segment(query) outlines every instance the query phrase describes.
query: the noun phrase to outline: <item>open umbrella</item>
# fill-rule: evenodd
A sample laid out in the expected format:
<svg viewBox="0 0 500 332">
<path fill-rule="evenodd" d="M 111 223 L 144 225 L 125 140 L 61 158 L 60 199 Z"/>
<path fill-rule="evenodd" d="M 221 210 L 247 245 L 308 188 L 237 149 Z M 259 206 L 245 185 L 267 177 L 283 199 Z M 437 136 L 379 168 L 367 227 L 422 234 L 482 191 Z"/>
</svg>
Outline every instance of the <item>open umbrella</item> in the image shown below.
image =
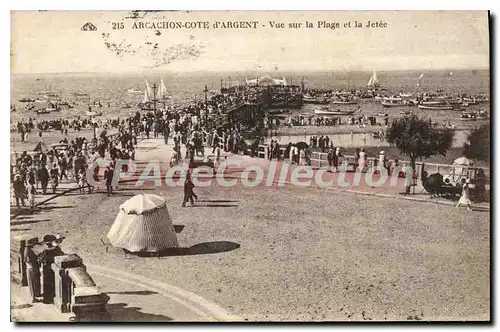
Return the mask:
<svg viewBox="0 0 500 332">
<path fill-rule="evenodd" d="M 454 160 L 454 165 L 459 166 L 471 166 L 473 165 L 473 161 L 470 159 L 464 156 L 462 157 L 460 157 Z"/>
</svg>

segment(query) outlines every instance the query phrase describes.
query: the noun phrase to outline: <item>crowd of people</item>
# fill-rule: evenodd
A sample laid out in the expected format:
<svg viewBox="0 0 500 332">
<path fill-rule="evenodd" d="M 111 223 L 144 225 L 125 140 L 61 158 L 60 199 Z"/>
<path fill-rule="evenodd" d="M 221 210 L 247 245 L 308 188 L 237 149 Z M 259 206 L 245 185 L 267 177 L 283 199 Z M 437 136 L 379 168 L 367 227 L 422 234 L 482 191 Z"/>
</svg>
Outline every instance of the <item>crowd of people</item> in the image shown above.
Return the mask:
<svg viewBox="0 0 500 332">
<path fill-rule="evenodd" d="M 50 183 L 54 194 L 61 181 L 75 181 L 82 192 L 88 189 L 89 194 L 99 189 L 92 186 L 86 177 L 88 167 L 93 166 L 98 158 L 110 161 L 103 173 L 99 166 L 94 168 L 93 176 L 95 181 L 105 180 L 107 194 L 111 195 L 113 191 L 112 181 L 117 159 L 134 160 L 137 141 L 142 138 L 163 137 L 166 145 L 171 137 L 174 144 L 173 164 L 179 162 L 183 157 L 191 161 L 196 156 L 204 156 L 204 145 L 211 148 L 218 161 L 222 150 L 238 154 L 242 153 L 247 148 L 242 133 L 247 128 L 243 122 L 231 128 L 220 128 L 213 118 L 226 113 L 232 107 L 258 99 L 263 91 L 261 87 L 248 87 L 240 89 L 229 89 L 208 99 L 206 103 L 202 101 L 182 107 L 176 106 L 159 107 L 156 111 L 150 111 L 144 114 L 137 112 L 131 117 L 90 121 L 88 118 L 41 120 L 30 118 L 20 121 L 16 125 L 16 131 L 22 134 L 22 142 L 26 141 L 28 133 L 36 127 L 40 132 L 60 130 L 63 138 L 56 147 L 47 148 L 44 144 L 39 144 L 38 151 L 23 151 L 20 156 L 15 156 L 15 161 L 11 166 L 11 180 L 16 206 L 24 205 L 27 198 L 32 209 L 35 205 L 34 198 L 37 193 L 46 194 Z M 78 134 L 81 129 L 95 127 L 96 137 L 92 139 L 78 136 L 68 141 L 68 129 Z M 118 133 L 111 135 L 107 133 L 112 129 Z"/>
</svg>

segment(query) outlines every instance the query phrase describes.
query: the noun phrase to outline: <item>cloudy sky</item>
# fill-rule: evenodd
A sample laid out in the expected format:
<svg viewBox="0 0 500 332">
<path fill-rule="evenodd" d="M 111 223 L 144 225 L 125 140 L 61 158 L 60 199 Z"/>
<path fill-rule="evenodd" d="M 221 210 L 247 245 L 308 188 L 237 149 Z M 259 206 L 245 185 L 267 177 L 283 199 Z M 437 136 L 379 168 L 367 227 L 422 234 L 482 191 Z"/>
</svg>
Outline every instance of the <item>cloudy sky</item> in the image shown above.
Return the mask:
<svg viewBox="0 0 500 332">
<path fill-rule="evenodd" d="M 106 12 L 75 11 L 15 12 L 11 13 L 11 69 L 13 73 L 91 72 L 127 72 L 148 69 L 156 69 L 178 71 L 192 71 L 203 70 L 214 71 L 273 70 L 276 66 L 283 71 L 308 70 L 376 70 L 464 68 L 489 68 L 489 33 L 487 12 L 455 11 L 440 12 L 410 11 L 389 12 L 365 11 L 318 12 L 314 11 L 262 12 L 174 12 L 149 13 L 140 19 L 126 18 L 130 13 L 110 11 Z M 216 21 L 258 21 L 258 29 L 179 29 L 141 30 L 132 28 L 134 22 L 164 22 L 208 21 L 211 27 Z M 387 22 L 387 28 L 354 28 L 354 20 L 366 25 L 368 21 Z M 340 23 L 340 29 L 317 28 L 317 21 L 336 22 Z M 89 21 L 97 27 L 97 31 L 82 31 L 81 27 Z M 285 23 L 286 29 L 270 28 L 270 21 Z M 296 29 L 287 27 L 292 22 L 302 23 L 302 28 Z M 112 23 L 123 23 L 124 29 L 112 30 Z M 315 28 L 304 28 L 306 21 L 311 22 Z M 351 28 L 343 28 L 346 22 L 351 22 Z"/>
</svg>

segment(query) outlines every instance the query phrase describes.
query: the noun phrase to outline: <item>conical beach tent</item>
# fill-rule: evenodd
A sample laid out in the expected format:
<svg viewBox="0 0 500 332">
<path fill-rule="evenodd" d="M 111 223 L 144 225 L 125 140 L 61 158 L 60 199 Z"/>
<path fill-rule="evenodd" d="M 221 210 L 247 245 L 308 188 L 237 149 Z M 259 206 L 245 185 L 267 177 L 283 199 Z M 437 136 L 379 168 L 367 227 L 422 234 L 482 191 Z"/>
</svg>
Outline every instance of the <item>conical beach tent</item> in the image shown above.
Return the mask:
<svg viewBox="0 0 500 332">
<path fill-rule="evenodd" d="M 125 249 L 131 252 L 159 252 L 168 248 L 173 248 L 178 247 L 178 243 L 175 231 L 164 199 L 156 195 L 148 194 L 143 194 L 132 197 L 120 206 L 120 210 L 107 236 L 113 246 Z"/>
<path fill-rule="evenodd" d="M 40 141 L 36 146 L 34 149 L 34 151 L 39 152 L 45 152 L 49 151 L 49 150 L 46 144 L 42 141 Z"/>
</svg>

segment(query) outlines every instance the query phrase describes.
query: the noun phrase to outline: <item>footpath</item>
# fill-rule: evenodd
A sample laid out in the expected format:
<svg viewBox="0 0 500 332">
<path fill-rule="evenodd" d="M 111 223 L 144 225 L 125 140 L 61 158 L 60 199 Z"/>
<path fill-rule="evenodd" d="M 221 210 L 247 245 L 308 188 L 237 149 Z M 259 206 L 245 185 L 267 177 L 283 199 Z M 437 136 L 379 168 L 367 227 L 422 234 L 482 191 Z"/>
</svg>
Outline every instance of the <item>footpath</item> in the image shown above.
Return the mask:
<svg viewBox="0 0 500 332">
<path fill-rule="evenodd" d="M 112 321 L 240 321 L 239 317 L 234 316 L 218 306 L 194 294 L 174 286 L 119 270 L 86 264 L 90 274 L 103 291 L 111 297 L 107 307 Z M 322 172 L 321 177 L 324 182 L 332 182 L 323 190 L 351 193 L 395 199 L 403 199 L 428 203 L 453 205 L 457 202 L 443 198 L 432 198 L 419 183 L 415 188 L 415 194 L 404 195 L 404 179 L 397 179 L 395 185 L 390 185 L 390 181 L 381 186 L 369 186 L 364 174 L 357 185 L 353 185 L 355 173 L 346 173 L 343 180 L 351 184 L 347 186 L 340 185 L 339 173 Z M 31 303 L 27 288 L 11 283 L 11 320 L 19 322 L 50 321 L 54 322 L 70 321 L 75 318 L 70 314 L 61 314 L 51 305 L 39 303 Z M 152 160 L 160 161 L 161 169 L 167 168 L 173 152 L 173 144 L 165 145 L 162 139 L 146 139 L 138 143 L 136 154 L 136 163 L 139 167 L 134 178 L 138 178 L 137 174 Z M 244 168 L 248 166 L 261 166 L 266 174 L 272 172 L 270 160 L 223 153 L 222 159 L 237 161 L 239 167 L 229 167 L 224 171 L 233 178 L 241 175 Z M 290 186 L 292 173 L 298 166 L 278 161 L 271 181 L 273 186 Z M 62 181 L 55 194 L 37 195 L 36 201 L 38 207 L 67 193 L 78 190 L 75 181 Z M 30 212 L 28 208 L 21 209 L 11 208 L 11 221 L 24 214 Z M 473 204 L 473 209 L 490 211 L 490 203 Z M 289 168 L 285 176 L 280 176 L 282 168 Z M 312 178 L 320 171 L 312 168 Z M 206 155 L 212 155 L 211 150 L 205 149 Z M 314 183 L 310 186 L 322 187 Z M 377 182 L 378 178 L 374 176 L 373 181 Z"/>
<path fill-rule="evenodd" d="M 448 205 L 456 205 L 457 201 L 443 197 L 432 197 L 423 187 L 419 179 L 416 186 L 412 187 L 410 194 L 405 194 L 405 178 L 392 179 L 389 175 L 387 180 L 377 184 L 380 179 L 380 175 L 372 175 L 363 172 L 358 180 L 355 172 L 337 173 L 331 173 L 311 167 L 311 187 L 318 187 L 330 191 L 353 193 L 362 195 L 396 199 L 402 199 L 425 203 Z M 263 168 L 264 174 L 263 181 L 264 183 L 272 172 L 272 186 L 294 185 L 292 181 L 293 171 L 299 167 L 295 165 L 291 165 L 286 161 L 271 161 L 260 158 L 254 158 L 221 152 L 221 162 L 225 160 L 234 164 L 228 166 L 224 173 L 233 178 L 240 176 L 244 168 L 250 166 Z M 149 161 L 158 161 L 160 165 L 160 173 L 164 176 L 173 152 L 173 144 L 165 145 L 162 139 L 148 139 L 141 142 L 136 153 L 136 157 L 138 168 L 134 177 L 130 181 L 137 180 L 142 171 Z M 473 203 L 473 209 L 484 211 L 490 211 L 490 202 Z M 213 156 L 212 149 L 205 148 L 205 156 Z M 256 176 L 250 174 L 249 179 Z M 322 183 L 316 180 L 321 179 Z"/>
<path fill-rule="evenodd" d="M 142 322 L 159 321 L 166 322 L 170 321 L 193 322 L 205 321 L 209 322 L 228 321 L 240 321 L 241 319 L 215 304 L 199 296 L 181 288 L 124 271 L 86 263 L 89 273 L 100 288 L 102 292 L 107 293 L 110 298 L 107 308 L 111 321 L 127 321 Z M 29 289 L 11 282 L 11 321 L 18 322 L 63 322 L 74 321 L 74 315 L 61 313 L 52 305 L 40 303 L 31 303 Z M 149 158 L 157 158 L 163 160 L 171 155 L 172 146 L 166 145 L 161 139 L 162 147 L 167 147 L 166 151 L 158 148 L 158 141 L 154 139 L 139 142 L 137 149 L 138 164 L 141 164 L 141 160 L 152 160 Z M 36 195 L 36 207 L 39 207 L 68 193 L 80 190 L 74 180 L 63 180 L 53 194 L 50 189 L 46 195 Z M 13 220 L 33 212 L 27 207 L 17 209 L 14 200 L 11 204 L 11 226 Z"/>
<path fill-rule="evenodd" d="M 153 321 L 168 322 L 172 321 L 185 322 L 194 322 L 205 321 L 209 322 L 232 321 L 240 321 L 240 318 L 231 314 L 224 309 L 186 290 L 138 275 L 118 270 L 90 264 L 86 264 L 90 274 L 102 292 L 106 293 L 110 298 L 107 307 L 109 321 L 120 322 L 128 321 L 139 322 L 149 322 Z M 52 304 L 36 303 L 31 303 L 28 287 L 20 287 L 20 285 L 11 283 L 11 321 L 20 322 L 65 322 L 76 321 L 73 313 L 60 313 Z"/>
</svg>

